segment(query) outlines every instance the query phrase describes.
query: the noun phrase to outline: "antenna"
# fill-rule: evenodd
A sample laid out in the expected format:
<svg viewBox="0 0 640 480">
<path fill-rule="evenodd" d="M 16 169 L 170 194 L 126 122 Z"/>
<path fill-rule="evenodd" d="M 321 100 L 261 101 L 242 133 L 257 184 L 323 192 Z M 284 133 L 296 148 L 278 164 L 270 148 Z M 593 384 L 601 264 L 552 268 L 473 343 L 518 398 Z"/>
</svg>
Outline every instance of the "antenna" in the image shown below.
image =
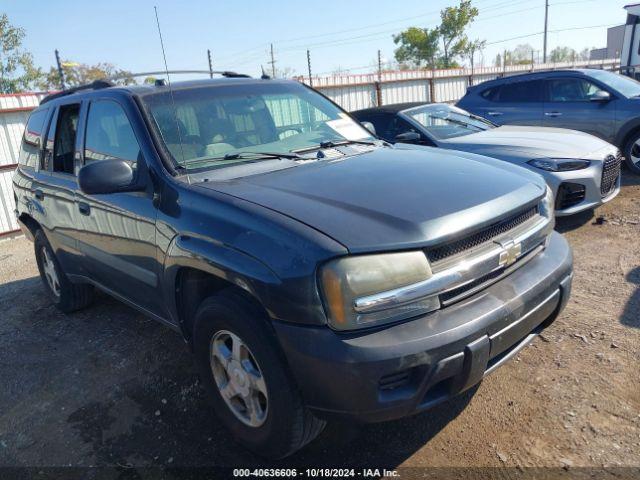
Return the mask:
<svg viewBox="0 0 640 480">
<path fill-rule="evenodd" d="M 156 20 L 163 57 L 165 68 L 165 73 L 167 77 L 168 86 L 173 110 L 176 127 L 180 144 L 180 150 L 183 162 L 184 164 L 185 160 L 182 138 L 182 134 L 179 125 L 179 120 L 177 116 L 177 112 L 168 68 L 164 46 L 158 15 L 158 11 L 157 6 L 154 6 Z M 190 178 L 187 172 L 186 176 L 189 183 L 190 183 Z"/>
</svg>

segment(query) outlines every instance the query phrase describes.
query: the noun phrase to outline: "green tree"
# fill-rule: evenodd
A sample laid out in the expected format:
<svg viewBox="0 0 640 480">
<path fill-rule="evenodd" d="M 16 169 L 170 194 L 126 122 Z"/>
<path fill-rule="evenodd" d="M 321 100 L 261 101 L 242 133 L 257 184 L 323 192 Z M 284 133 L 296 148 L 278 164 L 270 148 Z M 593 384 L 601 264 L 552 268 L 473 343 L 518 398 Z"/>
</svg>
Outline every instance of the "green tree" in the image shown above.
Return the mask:
<svg viewBox="0 0 640 480">
<path fill-rule="evenodd" d="M 443 56 L 442 61 L 444 68 L 449 68 L 455 65 L 454 61 L 455 57 L 463 54 L 465 46 L 468 42 L 465 30 L 470 23 L 478 16 L 478 8 L 471 6 L 471 0 L 461 0 L 459 6 L 455 7 L 448 7 L 441 11 L 441 23 L 438 29 L 443 47 Z"/>
<path fill-rule="evenodd" d="M 477 49 L 478 44 L 471 48 L 471 44 L 478 41 L 470 42 L 465 33 L 465 29 L 478 16 L 478 9 L 471 5 L 471 0 L 461 0 L 458 6 L 445 8 L 441 12 L 441 22 L 439 26 L 434 28 L 427 28 L 411 27 L 393 37 L 395 43 L 400 46 L 395 50 L 395 57 L 401 67 L 408 64 L 418 67 L 426 66 L 433 68 L 437 67 L 448 68 L 457 66 L 456 58 L 467 54 L 470 48 Z"/>
<path fill-rule="evenodd" d="M 10 23 L 7 15 L 3 13 L 0 16 L 0 93 L 14 93 L 32 89 L 42 77 L 42 71 L 33 65 L 33 58 L 31 54 L 23 49 L 22 45 L 25 35 L 24 29 L 19 27 L 15 27 Z"/>
<path fill-rule="evenodd" d="M 575 50 L 569 47 L 562 47 L 560 46 L 553 49 L 550 53 L 549 57 L 549 61 L 553 63 L 568 62 L 575 60 L 577 54 Z"/>
<path fill-rule="evenodd" d="M 475 61 L 475 55 L 485 49 L 486 41 L 477 39 L 472 41 L 465 39 L 464 45 L 462 46 L 461 51 L 462 56 L 468 59 L 472 70 L 474 69 Z"/>
<path fill-rule="evenodd" d="M 432 68 L 436 68 L 436 60 L 439 55 L 439 33 L 438 29 L 431 29 L 425 28 L 411 27 L 397 35 L 393 36 L 394 43 L 400 46 L 394 52 L 396 60 L 401 64 L 410 64 L 418 68 L 425 66 Z"/>
<path fill-rule="evenodd" d="M 130 72 L 118 68 L 113 64 L 105 62 L 101 62 L 94 65 L 89 65 L 65 60 L 61 62 L 66 87 L 71 87 L 90 83 L 96 80 L 104 79 L 108 77 L 117 76 L 124 78 L 116 81 L 114 83 L 127 85 L 136 83 L 132 77 Z M 51 69 L 41 82 L 41 87 L 47 89 L 56 89 L 61 87 L 58 69 L 52 66 Z"/>
</svg>

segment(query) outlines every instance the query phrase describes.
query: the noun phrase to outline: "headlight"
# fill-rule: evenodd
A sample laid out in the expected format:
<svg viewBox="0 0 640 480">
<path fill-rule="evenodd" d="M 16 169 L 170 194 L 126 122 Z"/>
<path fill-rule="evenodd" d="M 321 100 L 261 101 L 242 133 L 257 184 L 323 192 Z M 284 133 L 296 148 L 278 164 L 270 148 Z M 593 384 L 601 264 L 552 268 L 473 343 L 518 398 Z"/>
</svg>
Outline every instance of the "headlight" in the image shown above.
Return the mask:
<svg viewBox="0 0 640 480">
<path fill-rule="evenodd" d="M 320 273 L 320 281 L 330 325 L 337 330 L 348 330 L 372 326 L 404 319 L 436 310 L 441 306 L 436 295 L 424 298 L 396 295 L 394 289 L 423 282 L 433 276 L 425 254 L 421 251 L 395 253 L 346 257 L 334 260 L 323 266 Z"/>
<path fill-rule="evenodd" d="M 588 160 L 578 159 L 550 159 L 542 158 L 540 159 L 534 159 L 529 161 L 528 164 L 535 167 L 546 171 L 559 172 L 577 170 L 587 168 L 592 163 Z"/>
</svg>

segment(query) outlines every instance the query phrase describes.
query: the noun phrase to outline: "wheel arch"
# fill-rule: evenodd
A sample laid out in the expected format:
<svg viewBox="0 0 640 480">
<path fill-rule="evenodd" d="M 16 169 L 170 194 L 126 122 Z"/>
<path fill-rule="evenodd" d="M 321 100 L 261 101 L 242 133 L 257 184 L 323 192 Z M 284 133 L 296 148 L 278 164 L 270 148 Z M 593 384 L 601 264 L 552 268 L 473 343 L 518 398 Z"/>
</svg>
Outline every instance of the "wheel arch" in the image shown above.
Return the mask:
<svg viewBox="0 0 640 480">
<path fill-rule="evenodd" d="M 193 320 L 198 307 L 204 299 L 224 289 L 234 289 L 261 307 L 270 318 L 274 316 L 269 307 L 270 289 L 278 288 L 281 282 L 277 275 L 261 262 L 254 258 L 239 251 L 205 239 L 179 235 L 171 243 L 164 262 L 164 293 L 171 315 L 180 328 L 185 339 L 191 344 L 193 329 Z"/>
<path fill-rule="evenodd" d="M 640 118 L 636 118 L 629 121 L 621 127 L 618 133 L 616 140 L 616 147 L 617 145 L 622 151 L 631 137 L 635 134 L 640 134 Z"/>
<path fill-rule="evenodd" d="M 34 241 L 35 237 L 37 231 L 42 229 L 42 226 L 30 215 L 26 213 L 21 213 L 18 218 L 19 223 L 24 227 L 22 230 L 30 241 Z"/>
</svg>

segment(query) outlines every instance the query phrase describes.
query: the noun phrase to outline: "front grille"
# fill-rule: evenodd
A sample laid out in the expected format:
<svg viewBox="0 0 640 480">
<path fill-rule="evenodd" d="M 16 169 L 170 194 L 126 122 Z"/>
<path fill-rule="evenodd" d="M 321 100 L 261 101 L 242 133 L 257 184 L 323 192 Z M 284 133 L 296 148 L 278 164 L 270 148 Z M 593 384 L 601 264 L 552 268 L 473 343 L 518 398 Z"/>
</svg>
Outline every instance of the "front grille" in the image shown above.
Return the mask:
<svg viewBox="0 0 640 480">
<path fill-rule="evenodd" d="M 574 206 L 580 203 L 585 199 L 586 193 L 585 186 L 581 184 L 568 182 L 563 182 L 558 189 L 555 206 L 556 210 L 563 210 Z"/>
<path fill-rule="evenodd" d="M 532 218 L 538 213 L 538 207 L 537 205 L 499 222 L 495 223 L 484 229 L 471 235 L 444 245 L 427 250 L 428 259 L 433 263 L 479 246 L 499 236 L 508 232 Z"/>
<path fill-rule="evenodd" d="M 622 157 L 620 151 L 616 156 L 610 155 L 604 160 L 601 184 L 601 193 L 602 199 L 608 195 L 615 189 L 620 172 Z"/>
</svg>

